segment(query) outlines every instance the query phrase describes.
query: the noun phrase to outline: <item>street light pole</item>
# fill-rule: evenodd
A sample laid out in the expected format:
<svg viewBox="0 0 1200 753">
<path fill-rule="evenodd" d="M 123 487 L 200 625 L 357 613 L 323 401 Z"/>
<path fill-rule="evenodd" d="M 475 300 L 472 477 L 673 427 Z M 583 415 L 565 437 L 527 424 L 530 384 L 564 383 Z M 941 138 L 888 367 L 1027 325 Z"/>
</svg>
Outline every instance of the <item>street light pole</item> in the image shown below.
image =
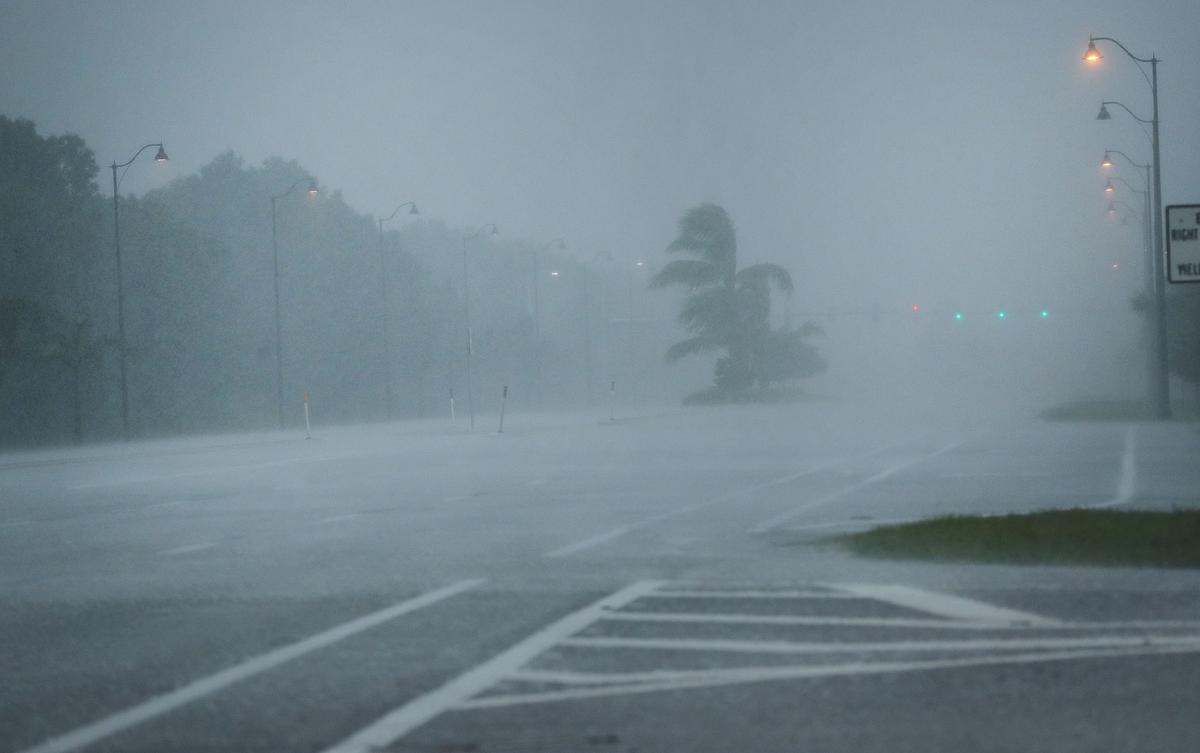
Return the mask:
<svg viewBox="0 0 1200 753">
<path fill-rule="evenodd" d="M 1122 151 L 1113 149 L 1106 149 L 1104 158 L 1101 163 L 1101 167 L 1111 167 L 1112 163 L 1109 154 L 1119 155 L 1134 167 L 1144 171 L 1145 191 L 1134 190 L 1142 195 L 1144 202 L 1144 208 L 1141 219 L 1143 220 L 1143 237 L 1145 253 L 1145 281 L 1147 295 L 1153 295 L 1155 282 L 1153 272 L 1152 229 L 1151 224 L 1153 211 L 1151 204 L 1151 165 L 1138 163 Z"/>
<path fill-rule="evenodd" d="M 142 146 L 127 162 L 119 164 L 114 161 L 111 166 L 113 189 L 114 237 L 116 270 L 119 366 L 120 376 L 120 394 L 122 438 L 129 439 L 128 387 L 127 382 L 127 348 L 124 315 L 123 267 L 120 240 L 119 205 L 119 185 L 124 173 L 118 178 L 118 171 L 129 166 L 148 148 L 159 147 L 154 159 L 156 163 L 163 163 L 169 160 L 162 143 L 153 143 Z"/>
<path fill-rule="evenodd" d="M 382 308 L 382 330 L 381 343 L 383 351 L 383 357 L 385 377 L 385 393 L 386 415 L 389 420 L 393 418 L 393 396 L 389 306 L 386 269 L 383 238 L 383 227 L 384 223 L 391 220 L 405 207 L 411 207 L 408 215 L 416 215 L 420 213 L 414 201 L 409 201 L 400 205 L 387 217 L 378 219 L 379 231 L 379 237 L 378 247 L 380 270 L 380 284 Z"/>
<path fill-rule="evenodd" d="M 276 363 L 276 385 L 278 422 L 280 430 L 284 428 L 283 371 L 280 304 L 280 290 L 277 237 L 277 201 L 291 194 L 300 183 L 308 182 L 307 194 L 311 197 L 317 196 L 318 192 L 315 182 L 308 178 L 299 178 L 282 194 L 271 196 L 272 246 L 274 301 L 275 347 Z"/>
<path fill-rule="evenodd" d="M 539 246 L 535 246 L 533 250 L 532 263 L 532 279 L 533 287 L 535 359 L 535 381 L 537 393 L 537 401 L 539 409 L 542 407 L 543 399 L 541 351 L 540 306 L 540 270 L 539 259 L 540 253 L 552 249 L 562 250 L 566 248 L 565 238 L 557 238 Z"/>
<path fill-rule="evenodd" d="M 1161 189 L 1161 163 L 1157 66 L 1159 62 L 1156 56 L 1141 58 L 1133 54 L 1118 40 L 1108 37 L 1091 37 L 1084 59 L 1090 63 L 1099 62 L 1103 57 L 1095 47 L 1095 41 L 1106 41 L 1114 44 L 1136 63 L 1151 63 L 1151 76 L 1148 80 L 1152 94 L 1151 140 L 1152 146 L 1153 184 L 1151 188 L 1153 195 L 1154 223 L 1154 269 L 1155 349 L 1157 365 L 1155 400 L 1155 412 L 1158 419 L 1170 418 L 1170 392 L 1168 370 L 1166 321 L 1164 222 Z M 1145 78 L 1145 71 L 1138 65 L 1139 70 Z"/>
<path fill-rule="evenodd" d="M 466 357 L 466 381 L 470 428 L 473 430 L 475 424 L 473 406 L 472 370 L 473 337 L 471 324 L 469 303 L 470 299 L 468 260 L 468 241 L 483 235 L 486 231 L 487 235 L 499 235 L 498 227 L 493 223 L 484 225 L 472 234 L 464 235 L 462 244 L 464 317 L 466 329 L 467 344 Z"/>
</svg>

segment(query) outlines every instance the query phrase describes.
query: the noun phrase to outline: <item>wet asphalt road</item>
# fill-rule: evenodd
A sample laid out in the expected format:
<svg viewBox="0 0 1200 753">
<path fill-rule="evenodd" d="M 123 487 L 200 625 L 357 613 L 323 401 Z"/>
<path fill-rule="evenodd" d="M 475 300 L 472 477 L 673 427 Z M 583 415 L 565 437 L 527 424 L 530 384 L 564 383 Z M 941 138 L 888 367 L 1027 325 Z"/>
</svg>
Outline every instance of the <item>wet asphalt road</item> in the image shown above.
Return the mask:
<svg viewBox="0 0 1200 753">
<path fill-rule="evenodd" d="M 1195 506 L 1200 498 L 1200 433 L 1193 424 L 1059 424 L 913 411 L 903 416 L 820 402 L 777 408 L 631 411 L 613 423 L 592 415 L 510 417 L 504 436 L 433 422 L 319 430 L 311 441 L 283 434 L 239 435 L 6 455 L 0 467 L 0 751 L 641 751 L 1192 751 L 1200 729 L 1200 574 L 1186 571 L 901 563 L 849 557 L 828 537 L 876 523 L 951 513 L 990 513 L 1085 505 L 1149 509 Z"/>
</svg>

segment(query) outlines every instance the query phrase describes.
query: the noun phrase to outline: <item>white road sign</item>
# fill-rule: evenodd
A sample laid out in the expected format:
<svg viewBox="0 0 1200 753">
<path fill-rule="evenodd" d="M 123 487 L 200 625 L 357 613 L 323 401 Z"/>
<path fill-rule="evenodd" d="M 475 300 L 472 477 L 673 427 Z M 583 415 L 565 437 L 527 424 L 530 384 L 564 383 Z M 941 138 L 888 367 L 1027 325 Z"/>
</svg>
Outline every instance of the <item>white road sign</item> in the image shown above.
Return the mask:
<svg viewBox="0 0 1200 753">
<path fill-rule="evenodd" d="M 1200 282 L 1200 205 L 1169 205 L 1166 210 L 1166 220 L 1168 281 L 1172 283 Z"/>
</svg>

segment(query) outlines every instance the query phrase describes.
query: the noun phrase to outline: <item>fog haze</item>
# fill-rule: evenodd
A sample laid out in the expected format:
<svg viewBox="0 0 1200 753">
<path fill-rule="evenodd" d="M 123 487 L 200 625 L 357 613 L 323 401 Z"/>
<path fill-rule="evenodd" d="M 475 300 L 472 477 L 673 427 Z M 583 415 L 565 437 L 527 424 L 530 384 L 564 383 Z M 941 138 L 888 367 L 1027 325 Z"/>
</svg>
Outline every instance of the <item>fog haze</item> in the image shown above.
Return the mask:
<svg viewBox="0 0 1200 753">
<path fill-rule="evenodd" d="M 121 191 L 137 195 L 194 172 L 228 149 L 255 165 L 272 155 L 296 160 L 358 212 L 384 216 L 399 202 L 416 198 L 424 214 L 464 228 L 495 221 L 506 236 L 539 241 L 564 236 L 577 259 L 608 253 L 624 264 L 645 258 L 658 266 L 681 211 L 706 200 L 724 206 L 738 225 L 740 259 L 783 264 L 794 275 L 797 293 L 774 314 L 801 320 L 900 314 L 916 303 L 931 318 L 961 309 L 983 318 L 1000 309 L 1080 314 L 1051 348 L 1059 352 L 1104 331 L 1138 331 L 1126 301 L 1142 285 L 1139 226 L 1106 222 L 1099 157 L 1109 147 L 1149 160 L 1148 142 L 1132 120 L 1094 121 L 1100 100 L 1118 100 L 1148 114 L 1149 88 L 1116 47 L 1096 69 L 1080 61 L 1089 34 L 1118 36 L 1139 55 L 1161 56 L 1164 202 L 1193 201 L 1200 156 L 1192 125 L 1200 120 L 1200 52 L 1190 34 L 1195 10 L 1186 2 L 847 3 L 526 2 L 359 3 L 337 8 L 324 3 L 5 2 L 0 98 L 10 115 L 31 118 L 43 133 L 79 133 L 104 165 L 148 141 L 164 140 L 173 158 L 168 170 L 131 170 Z M 826 352 L 853 339 L 832 327 Z"/>
</svg>

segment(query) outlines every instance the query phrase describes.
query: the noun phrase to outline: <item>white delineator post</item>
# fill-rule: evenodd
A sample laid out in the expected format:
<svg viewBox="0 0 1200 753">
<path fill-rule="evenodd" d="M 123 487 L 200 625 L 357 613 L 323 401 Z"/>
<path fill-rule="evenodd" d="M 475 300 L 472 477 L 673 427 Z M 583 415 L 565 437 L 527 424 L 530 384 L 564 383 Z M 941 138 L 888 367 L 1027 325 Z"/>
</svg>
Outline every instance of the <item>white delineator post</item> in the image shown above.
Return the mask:
<svg viewBox="0 0 1200 753">
<path fill-rule="evenodd" d="M 503 428 L 506 404 L 507 400 L 508 390 L 508 385 L 504 385 L 502 392 L 502 399 L 498 433 L 503 433 Z"/>
<path fill-rule="evenodd" d="M 304 412 L 306 432 L 306 439 L 311 439 L 309 403 L 309 395 L 307 391 L 304 394 L 303 404 L 304 402 Z"/>
</svg>

